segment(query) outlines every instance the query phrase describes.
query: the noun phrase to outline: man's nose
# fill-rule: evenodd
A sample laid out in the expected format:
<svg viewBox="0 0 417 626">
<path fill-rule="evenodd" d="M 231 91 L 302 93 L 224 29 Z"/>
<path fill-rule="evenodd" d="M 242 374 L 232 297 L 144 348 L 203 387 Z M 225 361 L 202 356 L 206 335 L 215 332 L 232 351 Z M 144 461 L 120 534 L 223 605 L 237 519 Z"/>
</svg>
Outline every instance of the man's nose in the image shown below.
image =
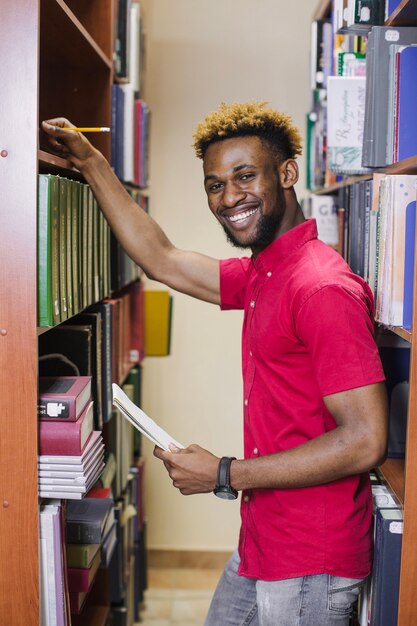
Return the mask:
<svg viewBox="0 0 417 626">
<path fill-rule="evenodd" d="M 244 199 L 246 194 L 238 185 L 232 182 L 230 182 L 225 185 L 223 192 L 222 202 L 224 206 L 229 207 L 233 207 Z"/>
</svg>

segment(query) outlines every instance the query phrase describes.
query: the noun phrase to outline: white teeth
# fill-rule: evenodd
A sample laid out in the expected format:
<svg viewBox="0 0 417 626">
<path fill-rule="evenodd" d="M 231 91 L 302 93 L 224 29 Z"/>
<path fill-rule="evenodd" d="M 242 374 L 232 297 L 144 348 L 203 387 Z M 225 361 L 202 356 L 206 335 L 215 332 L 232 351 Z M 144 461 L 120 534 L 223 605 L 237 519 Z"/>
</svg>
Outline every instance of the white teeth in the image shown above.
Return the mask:
<svg viewBox="0 0 417 626">
<path fill-rule="evenodd" d="M 228 219 L 232 222 L 238 222 L 242 221 L 255 213 L 257 209 L 252 209 L 254 210 L 249 210 L 242 213 L 236 214 L 237 215 L 228 216 Z"/>
</svg>

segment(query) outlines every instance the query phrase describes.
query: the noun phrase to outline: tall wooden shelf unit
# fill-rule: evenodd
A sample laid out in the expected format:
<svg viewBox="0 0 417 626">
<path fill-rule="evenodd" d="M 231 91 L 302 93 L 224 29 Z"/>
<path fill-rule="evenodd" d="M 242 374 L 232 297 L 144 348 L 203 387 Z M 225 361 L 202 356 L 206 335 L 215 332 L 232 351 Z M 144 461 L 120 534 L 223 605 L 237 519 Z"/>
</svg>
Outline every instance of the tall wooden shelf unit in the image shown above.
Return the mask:
<svg viewBox="0 0 417 626">
<path fill-rule="evenodd" d="M 414 586 L 417 574 L 417 339 L 415 333 L 399 327 L 389 329 L 410 343 L 410 385 L 406 447 L 406 459 L 387 459 L 379 469 L 383 477 L 394 493 L 398 503 L 403 507 L 404 523 L 401 563 L 398 620 L 397 626 L 410 626 L 417 623 L 417 596 Z M 402 0 L 398 6 L 386 22 L 387 26 L 404 26 L 417 25 L 417 3 L 413 0 Z M 382 170 L 388 174 L 417 174 L 417 156 L 392 165 Z M 331 0 L 320 0 L 312 19 L 326 18 L 330 16 Z M 370 176 L 348 178 L 343 182 L 312 193 L 332 193 L 340 187 Z M 417 330 L 417 261 L 414 276 L 414 299 L 412 328 Z"/>
<path fill-rule="evenodd" d="M 64 115 L 86 126 L 110 126 L 111 104 L 113 29 L 113 0 L 15 0 L 2 3 L 0 25 L 0 73 L 1 95 L 0 172 L 2 239 L 0 250 L 0 396 L 0 624 L 11 626 L 39 626 L 38 496 L 37 475 L 37 336 L 37 176 L 39 169 L 56 173 L 66 162 L 38 150 L 39 120 L 53 116 Z M 106 156 L 110 157 L 110 140 L 108 136 L 98 135 L 92 141 Z"/>
</svg>

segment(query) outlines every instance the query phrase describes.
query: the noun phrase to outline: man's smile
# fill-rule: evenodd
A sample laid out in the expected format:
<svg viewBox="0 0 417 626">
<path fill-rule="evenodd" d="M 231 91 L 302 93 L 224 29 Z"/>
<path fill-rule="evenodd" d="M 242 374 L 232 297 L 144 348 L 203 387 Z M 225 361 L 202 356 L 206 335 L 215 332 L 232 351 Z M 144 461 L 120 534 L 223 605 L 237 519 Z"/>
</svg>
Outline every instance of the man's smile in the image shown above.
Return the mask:
<svg viewBox="0 0 417 626">
<path fill-rule="evenodd" d="M 241 228 L 246 226 L 251 220 L 252 216 L 259 212 L 259 206 L 258 206 L 240 210 L 231 213 L 224 213 L 222 217 L 226 222 L 233 224 L 233 226 Z"/>
</svg>

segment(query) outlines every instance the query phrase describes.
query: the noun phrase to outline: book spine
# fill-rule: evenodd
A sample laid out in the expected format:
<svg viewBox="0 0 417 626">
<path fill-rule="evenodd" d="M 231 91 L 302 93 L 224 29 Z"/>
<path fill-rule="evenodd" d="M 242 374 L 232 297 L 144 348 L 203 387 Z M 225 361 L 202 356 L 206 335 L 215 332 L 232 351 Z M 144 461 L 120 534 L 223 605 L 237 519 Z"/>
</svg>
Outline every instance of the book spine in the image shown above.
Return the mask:
<svg viewBox="0 0 417 626">
<path fill-rule="evenodd" d="M 38 326 L 53 326 L 53 321 L 52 295 L 51 272 L 51 224 L 50 201 L 50 175 L 40 175 L 39 176 L 38 207 Z"/>
<path fill-rule="evenodd" d="M 101 528 L 99 523 L 84 523 L 67 520 L 67 543 L 101 543 Z"/>
<path fill-rule="evenodd" d="M 53 399 L 40 395 L 38 405 L 38 417 L 43 420 L 48 421 L 63 421 L 67 422 L 71 421 L 74 422 L 77 420 L 76 409 L 76 399 L 73 397 L 69 398 L 68 396 L 54 397 Z"/>
</svg>

